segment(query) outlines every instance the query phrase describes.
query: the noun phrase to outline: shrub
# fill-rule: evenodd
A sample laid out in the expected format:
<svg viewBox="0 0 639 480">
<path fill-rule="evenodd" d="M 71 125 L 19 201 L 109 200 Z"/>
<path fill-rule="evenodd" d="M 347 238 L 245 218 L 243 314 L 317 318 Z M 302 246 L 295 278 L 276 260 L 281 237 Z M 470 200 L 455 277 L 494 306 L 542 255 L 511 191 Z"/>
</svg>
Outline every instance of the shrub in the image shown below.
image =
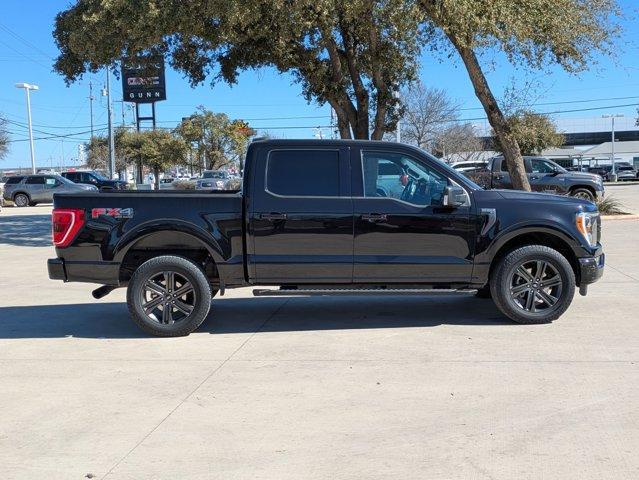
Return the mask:
<svg viewBox="0 0 639 480">
<path fill-rule="evenodd" d="M 598 199 L 596 202 L 599 212 L 603 215 L 627 215 L 630 213 L 623 210 L 624 206 L 620 201 L 615 198 L 611 196 L 606 196 L 608 197 Z"/>
<path fill-rule="evenodd" d="M 194 190 L 196 186 L 195 182 L 188 180 L 174 180 L 172 183 L 173 188 L 177 190 Z"/>
</svg>

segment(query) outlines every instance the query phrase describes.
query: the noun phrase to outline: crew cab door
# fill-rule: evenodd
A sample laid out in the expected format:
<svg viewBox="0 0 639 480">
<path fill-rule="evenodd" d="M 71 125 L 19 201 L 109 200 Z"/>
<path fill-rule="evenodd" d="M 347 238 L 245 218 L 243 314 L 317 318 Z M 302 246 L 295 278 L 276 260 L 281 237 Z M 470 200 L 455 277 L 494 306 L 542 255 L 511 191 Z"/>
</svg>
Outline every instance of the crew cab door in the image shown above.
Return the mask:
<svg viewBox="0 0 639 480">
<path fill-rule="evenodd" d="M 492 189 L 512 189 L 512 183 L 505 159 L 501 158 L 494 158 L 492 166 Z"/>
<path fill-rule="evenodd" d="M 525 158 L 524 161 L 528 178 L 532 191 L 548 193 L 562 193 L 557 191 L 561 188 L 560 182 L 556 180 L 557 172 L 555 164 L 543 158 Z"/>
<path fill-rule="evenodd" d="M 439 165 L 436 159 L 429 159 L 401 146 L 377 147 L 364 147 L 352 156 L 353 183 L 352 187 L 355 224 L 354 251 L 354 282 L 367 283 L 466 283 L 470 280 L 473 265 L 472 258 L 474 234 L 470 218 L 470 197 L 467 205 L 453 208 L 443 206 L 444 189 L 453 183 L 446 169 Z M 380 183 L 380 166 L 388 162 L 395 164 L 403 172 L 396 179 L 402 190 L 398 197 L 388 196 Z"/>
<path fill-rule="evenodd" d="M 247 248 L 249 277 L 253 283 L 297 284 L 304 283 L 352 283 L 353 259 L 353 207 L 350 192 L 349 147 L 327 145 L 323 147 L 291 147 L 271 149 L 263 149 L 257 153 L 253 179 L 253 192 L 249 199 Z"/>
</svg>

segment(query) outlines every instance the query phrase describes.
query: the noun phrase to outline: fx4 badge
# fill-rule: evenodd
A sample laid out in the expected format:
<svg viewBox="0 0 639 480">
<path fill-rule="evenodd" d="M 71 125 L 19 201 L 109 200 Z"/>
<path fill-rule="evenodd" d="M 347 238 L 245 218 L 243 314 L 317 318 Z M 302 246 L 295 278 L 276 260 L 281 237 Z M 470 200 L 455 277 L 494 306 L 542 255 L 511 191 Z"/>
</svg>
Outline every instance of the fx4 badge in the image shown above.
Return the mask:
<svg viewBox="0 0 639 480">
<path fill-rule="evenodd" d="M 91 217 L 95 219 L 101 216 L 108 216 L 114 218 L 132 218 L 134 213 L 132 208 L 95 208 L 91 210 Z"/>
</svg>

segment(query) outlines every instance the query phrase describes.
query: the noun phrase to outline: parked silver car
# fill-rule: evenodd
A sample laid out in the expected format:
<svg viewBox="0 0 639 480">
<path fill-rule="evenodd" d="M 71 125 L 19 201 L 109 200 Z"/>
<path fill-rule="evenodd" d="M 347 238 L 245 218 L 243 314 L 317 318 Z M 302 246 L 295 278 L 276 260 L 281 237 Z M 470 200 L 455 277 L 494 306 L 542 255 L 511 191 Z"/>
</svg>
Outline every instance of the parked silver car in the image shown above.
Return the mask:
<svg viewBox="0 0 639 480">
<path fill-rule="evenodd" d="M 87 191 L 98 191 L 97 187 L 91 185 L 77 184 L 61 176 L 53 174 L 37 174 L 35 175 L 17 176 L 9 177 L 5 184 L 3 198 L 14 202 L 17 207 L 24 207 L 41 203 L 52 203 L 54 193 L 69 193 Z"/>
<path fill-rule="evenodd" d="M 228 172 L 224 171 L 219 171 L 205 170 L 202 175 L 202 177 L 198 179 L 196 185 L 196 189 L 213 190 L 224 190 L 228 189 L 228 183 L 230 178 Z"/>
</svg>

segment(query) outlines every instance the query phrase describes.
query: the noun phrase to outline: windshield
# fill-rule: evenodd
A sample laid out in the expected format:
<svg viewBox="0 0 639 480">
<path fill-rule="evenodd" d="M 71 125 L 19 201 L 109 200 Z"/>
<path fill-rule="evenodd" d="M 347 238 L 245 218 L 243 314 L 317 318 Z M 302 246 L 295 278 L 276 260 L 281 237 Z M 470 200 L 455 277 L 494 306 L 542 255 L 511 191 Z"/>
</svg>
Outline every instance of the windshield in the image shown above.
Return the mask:
<svg viewBox="0 0 639 480">
<path fill-rule="evenodd" d="M 477 184 L 473 181 L 467 177 L 461 172 L 453 168 L 448 164 L 434 156 L 420 149 L 420 152 L 443 168 L 449 174 L 454 178 L 463 178 L 465 184 L 470 187 L 479 190 L 484 190 L 485 188 Z"/>
<path fill-rule="evenodd" d="M 98 171 L 95 171 L 91 172 L 97 179 L 102 180 L 108 180 L 108 179 L 105 175 Z"/>
</svg>

